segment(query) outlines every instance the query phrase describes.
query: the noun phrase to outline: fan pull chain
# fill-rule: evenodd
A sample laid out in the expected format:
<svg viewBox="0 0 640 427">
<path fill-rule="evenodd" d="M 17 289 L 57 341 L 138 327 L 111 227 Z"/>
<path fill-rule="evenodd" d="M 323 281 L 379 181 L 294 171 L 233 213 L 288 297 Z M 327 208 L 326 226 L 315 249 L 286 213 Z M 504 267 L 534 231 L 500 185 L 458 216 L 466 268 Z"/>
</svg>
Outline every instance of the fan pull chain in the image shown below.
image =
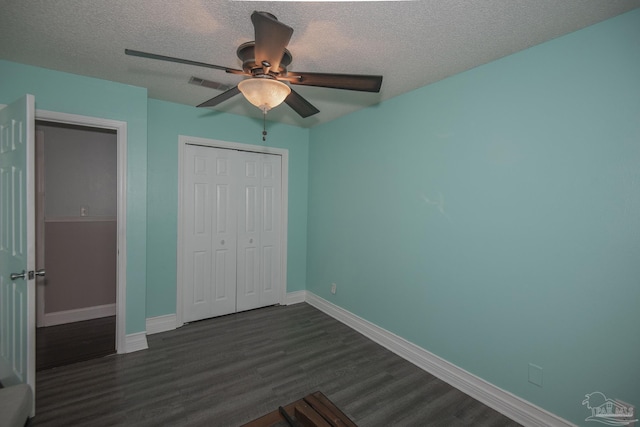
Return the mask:
<svg viewBox="0 0 640 427">
<path fill-rule="evenodd" d="M 266 141 L 267 132 L 266 129 L 266 111 L 264 111 L 263 114 L 263 123 L 262 140 L 265 141 Z"/>
</svg>

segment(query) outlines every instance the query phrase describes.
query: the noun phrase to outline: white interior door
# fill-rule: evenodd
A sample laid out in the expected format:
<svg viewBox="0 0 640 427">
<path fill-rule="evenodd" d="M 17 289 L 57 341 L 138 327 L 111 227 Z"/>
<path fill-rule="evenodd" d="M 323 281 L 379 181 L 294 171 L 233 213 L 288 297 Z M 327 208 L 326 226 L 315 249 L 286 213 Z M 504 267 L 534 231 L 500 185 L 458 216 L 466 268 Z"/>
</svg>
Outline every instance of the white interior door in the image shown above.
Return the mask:
<svg viewBox="0 0 640 427">
<path fill-rule="evenodd" d="M 183 318 L 185 322 L 194 321 L 235 312 L 236 306 L 236 236 L 235 191 L 232 162 L 233 151 L 190 145 L 186 145 L 183 168 L 185 176 L 183 189 L 185 206 L 184 231 L 185 235 Z"/>
<path fill-rule="evenodd" d="M 184 223 L 183 228 L 184 249 L 183 264 L 183 321 L 187 322 L 280 303 L 281 263 L 280 211 L 281 207 L 281 156 L 191 145 L 186 145 L 183 158 Z"/>
<path fill-rule="evenodd" d="M 5 385 L 27 382 L 35 393 L 35 282 L 34 278 L 35 258 L 35 224 L 34 133 L 35 129 L 34 116 L 34 97 L 29 94 L 0 110 L 0 380 Z"/>
<path fill-rule="evenodd" d="M 280 301 L 281 289 L 281 283 L 283 283 L 283 276 L 281 270 L 282 263 L 281 256 L 281 234 L 282 214 L 281 210 L 282 204 L 282 160 L 280 156 L 271 155 L 263 157 L 262 166 L 262 179 L 261 183 L 262 197 L 262 227 L 261 236 L 262 270 L 261 306 L 273 305 Z"/>
<path fill-rule="evenodd" d="M 237 311 L 242 311 L 258 307 L 260 299 L 260 239 L 261 221 L 260 162 L 259 155 L 254 153 L 240 152 L 238 156 L 237 178 L 238 182 L 238 207 L 237 211 L 238 219 L 237 235 L 238 243 L 237 282 Z"/>
<path fill-rule="evenodd" d="M 238 251 L 237 312 L 279 303 L 280 263 L 280 217 L 281 195 L 281 156 L 257 153 L 239 152 L 238 188 L 240 193 L 238 204 Z"/>
</svg>

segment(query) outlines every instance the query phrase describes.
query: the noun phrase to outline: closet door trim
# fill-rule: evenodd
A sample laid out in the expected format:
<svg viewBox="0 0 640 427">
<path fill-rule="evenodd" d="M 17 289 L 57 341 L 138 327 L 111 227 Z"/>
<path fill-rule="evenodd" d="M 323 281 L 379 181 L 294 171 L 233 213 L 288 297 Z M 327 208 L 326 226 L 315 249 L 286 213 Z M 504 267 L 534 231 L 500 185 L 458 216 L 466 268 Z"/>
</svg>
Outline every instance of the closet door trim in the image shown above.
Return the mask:
<svg viewBox="0 0 640 427">
<path fill-rule="evenodd" d="M 281 167 L 281 195 L 280 238 L 281 243 L 280 264 L 281 269 L 280 304 L 284 304 L 286 300 L 287 276 L 287 252 L 288 196 L 288 150 L 284 149 L 216 140 L 189 136 L 179 135 L 178 142 L 178 207 L 177 230 L 177 274 L 176 281 L 177 285 L 176 304 L 176 328 L 184 325 L 183 300 L 183 259 L 184 245 L 183 238 L 184 216 L 183 208 L 184 196 L 183 192 L 184 174 L 183 166 L 185 146 L 194 145 L 259 153 L 280 155 L 282 160 Z"/>
</svg>

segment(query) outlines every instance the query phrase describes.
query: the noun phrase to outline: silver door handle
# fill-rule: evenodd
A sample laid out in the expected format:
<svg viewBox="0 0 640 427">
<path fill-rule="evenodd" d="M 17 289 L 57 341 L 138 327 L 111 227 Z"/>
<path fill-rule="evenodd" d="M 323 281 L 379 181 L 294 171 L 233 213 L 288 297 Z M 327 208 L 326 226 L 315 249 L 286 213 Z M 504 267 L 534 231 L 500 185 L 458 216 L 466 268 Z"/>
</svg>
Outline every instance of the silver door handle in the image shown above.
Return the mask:
<svg viewBox="0 0 640 427">
<path fill-rule="evenodd" d="M 11 273 L 10 275 L 10 279 L 12 280 L 21 279 L 25 279 L 26 275 L 26 273 L 24 269 L 21 273 Z"/>
<path fill-rule="evenodd" d="M 35 276 L 37 276 L 44 277 L 46 273 L 45 269 L 43 269 L 35 271 Z"/>
</svg>

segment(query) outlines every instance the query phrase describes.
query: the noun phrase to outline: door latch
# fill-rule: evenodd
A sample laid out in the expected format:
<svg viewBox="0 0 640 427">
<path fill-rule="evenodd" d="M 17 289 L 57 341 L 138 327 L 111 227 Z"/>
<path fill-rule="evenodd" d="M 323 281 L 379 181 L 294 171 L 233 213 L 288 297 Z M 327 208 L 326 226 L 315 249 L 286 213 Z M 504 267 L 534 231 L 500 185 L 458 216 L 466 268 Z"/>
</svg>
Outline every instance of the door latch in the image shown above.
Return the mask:
<svg viewBox="0 0 640 427">
<path fill-rule="evenodd" d="M 46 270 L 42 269 L 41 270 L 25 272 L 25 270 L 24 270 L 20 273 L 11 273 L 10 278 L 12 280 L 23 279 L 27 278 L 27 280 L 32 280 L 37 276 L 44 277 L 45 275 L 45 271 Z"/>
<path fill-rule="evenodd" d="M 30 280 L 32 280 L 36 277 L 34 276 L 44 277 L 45 275 L 45 270 L 43 269 L 35 271 L 29 271 L 28 274 L 28 279 Z"/>
</svg>

